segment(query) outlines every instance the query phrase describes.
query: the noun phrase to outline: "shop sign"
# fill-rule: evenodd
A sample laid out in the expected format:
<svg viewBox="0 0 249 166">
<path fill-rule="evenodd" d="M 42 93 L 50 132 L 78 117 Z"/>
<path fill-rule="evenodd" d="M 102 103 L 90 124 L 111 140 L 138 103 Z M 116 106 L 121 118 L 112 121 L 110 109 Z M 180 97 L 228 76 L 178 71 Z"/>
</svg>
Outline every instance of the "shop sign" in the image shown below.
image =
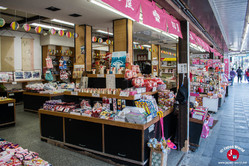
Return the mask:
<svg viewBox="0 0 249 166">
<path fill-rule="evenodd" d="M 196 39 L 196 35 L 192 32 L 190 30 L 189 37 L 190 43 L 195 44 L 197 44 Z"/>
<path fill-rule="evenodd" d="M 138 22 L 139 22 L 140 10 L 140 2 L 141 4 L 140 0 L 101 0 L 104 2 L 121 12 L 129 16 Z"/>
<path fill-rule="evenodd" d="M 184 73 L 187 73 L 188 69 L 187 71 L 187 63 L 179 63 L 178 66 L 178 73 L 180 74 Z"/>
<path fill-rule="evenodd" d="M 160 29 L 164 31 L 166 31 L 166 14 L 165 10 L 163 10 L 156 6 L 155 2 L 154 1 L 150 2 L 147 0 L 143 0 L 141 4 L 143 16 L 143 23 L 150 26 Z"/>
<path fill-rule="evenodd" d="M 180 26 L 180 22 L 172 16 L 170 16 L 170 15 L 166 13 L 166 15 L 165 13 L 168 27 L 168 32 L 177 36 L 181 38 L 182 38 L 181 28 Z"/>
<path fill-rule="evenodd" d="M 163 58 L 163 61 L 176 61 L 176 58 Z"/>
</svg>

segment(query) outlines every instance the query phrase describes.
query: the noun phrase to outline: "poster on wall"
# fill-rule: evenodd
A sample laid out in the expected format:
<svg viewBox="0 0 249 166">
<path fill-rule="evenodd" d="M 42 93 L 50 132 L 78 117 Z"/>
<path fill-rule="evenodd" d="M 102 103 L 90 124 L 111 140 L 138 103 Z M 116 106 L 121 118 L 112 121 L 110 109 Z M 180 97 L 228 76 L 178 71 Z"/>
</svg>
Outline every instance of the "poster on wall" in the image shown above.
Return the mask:
<svg viewBox="0 0 249 166">
<path fill-rule="evenodd" d="M 12 82 L 13 80 L 13 72 L 0 72 L 0 82 Z"/>
<path fill-rule="evenodd" d="M 1 43 L 0 41 L 1 52 L 0 50 L 1 66 L 0 71 L 4 71 L 8 72 L 10 71 L 14 71 L 14 38 L 12 37 L 7 37 L 5 36 L 3 37 L 4 36 L 0 37 Z"/>
<path fill-rule="evenodd" d="M 14 80 L 16 81 L 20 81 L 24 79 L 24 72 L 22 71 L 17 71 L 19 72 L 14 72 Z"/>
<path fill-rule="evenodd" d="M 32 72 L 30 71 L 24 71 L 24 79 L 32 79 Z"/>
<path fill-rule="evenodd" d="M 27 38 L 23 38 L 21 39 L 22 61 L 22 70 L 25 71 L 32 71 L 34 68 L 34 46 L 33 42 L 34 44 L 34 39 Z"/>
<path fill-rule="evenodd" d="M 32 79 L 41 79 L 41 71 L 39 70 L 37 71 L 33 71 L 32 74 Z"/>
<path fill-rule="evenodd" d="M 128 54 L 124 51 L 119 51 L 121 52 L 113 52 L 112 54 L 111 67 L 116 67 L 116 69 L 120 69 L 118 68 L 123 67 L 125 68 L 126 60 L 126 54 Z"/>
</svg>

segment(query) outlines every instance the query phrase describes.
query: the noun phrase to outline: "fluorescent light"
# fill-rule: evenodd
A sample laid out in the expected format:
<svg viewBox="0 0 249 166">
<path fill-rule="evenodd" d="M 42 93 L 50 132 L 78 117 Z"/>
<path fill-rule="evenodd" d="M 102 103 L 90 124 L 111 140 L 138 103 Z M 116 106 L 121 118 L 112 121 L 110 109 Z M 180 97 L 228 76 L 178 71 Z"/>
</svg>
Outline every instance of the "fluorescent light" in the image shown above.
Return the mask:
<svg viewBox="0 0 249 166">
<path fill-rule="evenodd" d="M 247 37 L 248 32 L 248 28 L 249 28 L 248 24 L 246 24 L 246 30 L 242 38 L 241 46 L 240 51 L 241 53 L 242 51 Z"/>
<path fill-rule="evenodd" d="M 8 8 L 6 7 L 0 6 L 1 11 L 2 10 L 6 10 Z"/>
<path fill-rule="evenodd" d="M 53 22 L 55 22 L 68 25 L 74 26 L 74 24 L 66 21 L 55 19 L 50 20 Z"/>
<path fill-rule="evenodd" d="M 103 33 L 104 34 L 113 35 L 113 33 L 101 30 L 96 30 L 96 32 Z"/>
<path fill-rule="evenodd" d="M 137 42 L 133 42 L 133 44 L 140 44 Z"/>
<path fill-rule="evenodd" d="M 162 34 L 167 36 L 175 40 L 179 39 L 178 38 L 178 36 L 171 34 L 170 34 L 166 32 L 162 32 Z"/>
<path fill-rule="evenodd" d="M 43 24 L 35 23 L 29 24 L 32 26 L 39 26 L 43 28 L 50 29 L 52 28 L 56 30 L 66 30 L 66 29 L 53 26 L 51 26 Z"/>
<path fill-rule="evenodd" d="M 161 31 L 156 28 L 150 26 L 142 23 L 143 22 L 137 22 L 142 25 L 155 31 L 161 33 Z"/>
<path fill-rule="evenodd" d="M 141 45 L 145 47 L 151 48 L 151 45 Z"/>
<path fill-rule="evenodd" d="M 106 9 L 117 14 L 129 19 L 131 19 L 132 21 L 136 21 L 134 19 L 117 10 L 102 3 L 98 1 L 94 0 L 90 0 L 90 2 L 101 7 Z"/>
</svg>

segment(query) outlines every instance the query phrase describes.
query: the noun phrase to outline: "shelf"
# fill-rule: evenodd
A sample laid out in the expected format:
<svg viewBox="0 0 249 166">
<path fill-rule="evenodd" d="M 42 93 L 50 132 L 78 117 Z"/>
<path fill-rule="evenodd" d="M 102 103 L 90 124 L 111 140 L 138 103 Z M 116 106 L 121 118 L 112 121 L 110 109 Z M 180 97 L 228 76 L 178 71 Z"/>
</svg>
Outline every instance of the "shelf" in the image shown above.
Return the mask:
<svg viewBox="0 0 249 166">
<path fill-rule="evenodd" d="M 87 77 L 91 78 L 106 78 L 106 76 L 107 74 L 102 75 L 100 74 L 87 74 Z M 126 76 L 123 74 L 115 74 L 115 78 L 123 78 Z M 102 77 L 102 76 L 103 76 L 104 77 Z"/>
<path fill-rule="evenodd" d="M 11 84 L 17 82 L 15 83 L 20 83 L 33 82 L 41 82 L 46 80 L 42 79 L 40 80 L 31 80 L 19 81 L 5 82 L 0 82 L 3 84 Z"/>
<path fill-rule="evenodd" d="M 176 66 L 161 66 L 161 68 L 176 68 Z"/>
<path fill-rule="evenodd" d="M 161 73 L 164 74 L 175 74 L 173 73 Z"/>
<path fill-rule="evenodd" d="M 15 101 L 15 99 L 7 98 L 8 99 L 0 100 L 0 104 L 14 103 Z"/>
<path fill-rule="evenodd" d="M 47 94 L 49 93 L 37 93 L 24 91 L 23 94 L 24 95 L 38 96 L 49 97 L 62 96 L 63 96 L 63 93 Z"/>
</svg>

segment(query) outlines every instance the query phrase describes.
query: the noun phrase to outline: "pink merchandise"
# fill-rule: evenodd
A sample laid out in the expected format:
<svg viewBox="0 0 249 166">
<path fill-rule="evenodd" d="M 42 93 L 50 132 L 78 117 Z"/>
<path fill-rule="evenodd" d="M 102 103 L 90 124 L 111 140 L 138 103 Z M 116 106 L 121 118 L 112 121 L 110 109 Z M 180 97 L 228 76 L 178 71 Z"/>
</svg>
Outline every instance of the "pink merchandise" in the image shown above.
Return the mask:
<svg viewBox="0 0 249 166">
<path fill-rule="evenodd" d="M 46 60 L 46 67 L 49 69 L 53 68 L 52 59 L 49 57 L 47 57 Z"/>
<path fill-rule="evenodd" d="M 207 122 L 206 121 L 203 125 L 203 127 L 201 135 L 202 138 L 207 138 L 209 134 L 209 127 Z"/>
</svg>

